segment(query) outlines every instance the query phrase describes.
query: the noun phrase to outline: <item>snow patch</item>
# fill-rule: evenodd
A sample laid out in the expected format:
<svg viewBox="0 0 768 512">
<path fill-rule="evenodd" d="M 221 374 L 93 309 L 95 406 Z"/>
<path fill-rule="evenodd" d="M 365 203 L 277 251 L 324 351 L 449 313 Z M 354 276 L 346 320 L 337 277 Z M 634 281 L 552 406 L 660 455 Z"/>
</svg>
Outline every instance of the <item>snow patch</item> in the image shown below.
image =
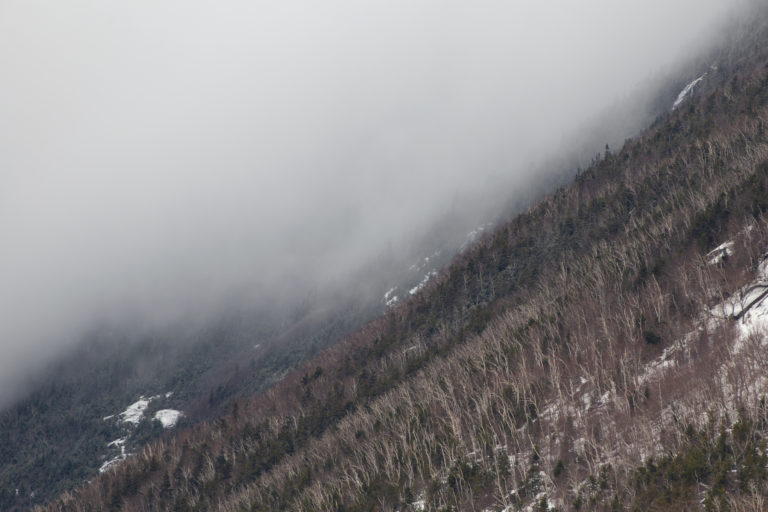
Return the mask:
<svg viewBox="0 0 768 512">
<path fill-rule="evenodd" d="M 152 398 L 146 398 L 142 395 L 137 401 L 127 407 L 126 410 L 119 414 L 120 420 L 123 423 L 127 423 L 138 424 L 143 419 L 144 413 Z"/>
<path fill-rule="evenodd" d="M 154 416 L 154 419 L 160 421 L 163 427 L 167 429 L 175 427 L 179 420 L 183 415 L 181 411 L 170 409 L 163 409 L 157 411 Z"/>
<path fill-rule="evenodd" d="M 709 265 L 715 265 L 723 261 L 728 257 L 732 256 L 734 253 L 733 249 L 734 243 L 733 241 L 729 241 L 722 244 L 708 253 L 707 256 Z"/>
<path fill-rule="evenodd" d="M 120 452 L 115 456 L 105 461 L 99 468 L 99 472 L 103 473 L 127 458 L 130 454 L 126 452 L 125 445 L 131 434 L 135 428 L 143 419 L 146 411 L 150 403 L 154 400 L 165 398 L 167 399 L 173 396 L 173 391 L 157 395 L 149 397 L 140 396 L 138 400 L 127 407 L 123 412 L 103 417 L 104 421 L 117 418 L 117 423 L 124 425 L 123 430 L 125 437 L 116 439 L 108 443 L 107 447 L 113 455 L 118 448 Z M 154 418 L 160 421 L 164 428 L 170 428 L 175 426 L 183 413 L 172 409 L 158 410 Z"/>
<path fill-rule="evenodd" d="M 120 438 L 112 441 L 106 446 L 110 447 L 119 448 L 121 452 L 116 456 L 106 461 L 101 465 L 99 469 L 99 473 L 103 473 L 105 472 L 122 461 L 126 459 L 127 455 L 125 448 L 125 444 L 127 437 L 123 438 Z"/>
<path fill-rule="evenodd" d="M 386 306 L 390 308 L 392 306 L 399 301 L 399 297 L 393 293 L 398 289 L 398 286 L 393 287 L 384 294 L 384 301 Z"/>
<path fill-rule="evenodd" d="M 675 101 L 672 107 L 673 110 L 677 109 L 693 91 L 698 84 L 707 76 L 707 73 L 704 74 L 691 82 L 680 92 Z"/>
<path fill-rule="evenodd" d="M 734 347 L 734 352 L 739 353 L 743 349 L 746 341 L 753 336 L 764 336 L 768 329 L 768 291 L 768 261 L 764 261 L 760 266 L 761 279 L 759 279 L 751 286 L 744 291 L 739 312 L 742 316 L 738 320 L 737 327 L 739 331 L 739 336 Z"/>
<path fill-rule="evenodd" d="M 421 271 L 429 265 L 431 261 L 439 257 L 442 253 L 442 251 L 438 250 L 429 256 L 426 256 L 421 260 L 414 264 L 410 266 L 408 270 L 413 272 L 416 271 Z"/>
<path fill-rule="evenodd" d="M 120 448 L 124 451 L 124 446 L 127 439 L 127 437 L 125 438 L 120 438 L 112 441 L 106 446 L 111 447 L 113 447 L 112 446 Z"/>
<path fill-rule="evenodd" d="M 119 463 L 123 460 L 124 460 L 124 457 L 118 456 L 105 462 L 101 465 L 99 469 L 99 473 L 103 473 Z"/>
<path fill-rule="evenodd" d="M 437 271 L 433 269 L 425 275 L 421 282 L 409 290 L 409 295 L 413 296 L 426 286 L 427 282 L 433 277 L 437 275 Z"/>
<path fill-rule="evenodd" d="M 701 331 L 713 331 L 723 326 L 726 321 L 737 320 L 738 335 L 733 347 L 734 353 L 739 353 L 750 336 L 761 335 L 768 332 L 768 276 L 768 260 L 764 260 L 759 266 L 757 274 L 754 280 L 721 302 L 705 311 L 697 327 L 672 345 L 664 349 L 661 356 L 649 364 L 639 378 L 640 383 L 646 383 L 661 376 L 669 369 L 677 366 L 677 354 L 687 351 L 689 346 Z M 728 241 L 711 251 L 707 256 L 715 254 L 715 258 L 708 260 L 709 265 L 716 263 L 718 258 L 733 254 L 733 241 Z"/>
<path fill-rule="evenodd" d="M 173 392 L 166 392 L 168 393 L 152 396 L 150 397 L 140 396 L 138 400 L 130 405 L 122 412 L 117 415 L 120 423 L 129 423 L 137 426 L 141 421 L 147 408 L 152 401 L 165 397 L 166 398 L 170 398 L 173 394 Z M 108 420 L 115 417 L 115 415 L 104 416 L 102 420 Z"/>
<path fill-rule="evenodd" d="M 459 248 L 459 252 L 463 252 L 466 248 L 476 241 L 486 230 L 487 228 L 491 228 L 494 224 L 490 222 L 486 224 L 479 226 L 471 231 L 466 235 L 466 240 L 461 244 Z"/>
<path fill-rule="evenodd" d="M 752 327 L 766 328 L 760 320 L 759 325 L 751 325 L 764 316 L 764 304 L 768 287 L 768 259 L 760 264 L 757 277 L 753 282 L 744 287 L 710 310 L 710 315 L 720 320 L 740 317 L 739 325 L 743 335 L 747 334 L 746 330 Z"/>
</svg>

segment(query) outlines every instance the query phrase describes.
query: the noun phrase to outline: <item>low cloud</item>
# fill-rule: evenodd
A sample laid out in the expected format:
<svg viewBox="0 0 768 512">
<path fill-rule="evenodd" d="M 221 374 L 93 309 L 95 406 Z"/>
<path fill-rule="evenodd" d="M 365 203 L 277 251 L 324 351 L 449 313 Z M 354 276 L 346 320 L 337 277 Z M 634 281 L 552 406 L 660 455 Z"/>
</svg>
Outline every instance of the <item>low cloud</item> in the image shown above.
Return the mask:
<svg viewBox="0 0 768 512">
<path fill-rule="evenodd" d="M 21 385 L 28 374 L 70 346 L 94 323 L 123 319 L 153 325 L 215 315 L 222 302 L 235 293 L 266 297 L 291 285 L 293 293 L 339 279 L 385 250 L 421 233 L 457 203 L 468 212 L 481 211 L 466 201 L 510 196 L 540 177 L 531 175 L 536 163 L 566 151 L 587 120 L 649 84 L 652 78 L 682 62 L 708 41 L 735 7 L 729 2 L 702 0 L 619 2 L 605 0 L 532 2 L 404 0 L 373 1 L 162 1 L 11 0 L 0 3 L 0 349 L 0 402 Z"/>
</svg>

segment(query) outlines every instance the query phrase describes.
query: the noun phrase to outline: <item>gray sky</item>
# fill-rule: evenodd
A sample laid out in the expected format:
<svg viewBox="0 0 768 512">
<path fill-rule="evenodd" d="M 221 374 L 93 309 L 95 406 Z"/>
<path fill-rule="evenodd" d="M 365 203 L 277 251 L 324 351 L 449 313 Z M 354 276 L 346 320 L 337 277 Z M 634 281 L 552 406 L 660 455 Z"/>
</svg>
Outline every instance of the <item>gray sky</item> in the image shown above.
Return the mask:
<svg viewBox="0 0 768 512">
<path fill-rule="evenodd" d="M 94 322 L 128 316 L 150 324 L 208 315 L 235 288 L 256 295 L 275 293 L 289 275 L 314 283 L 337 278 L 389 245 L 421 231 L 466 190 L 480 195 L 501 176 L 512 184 L 530 181 L 529 164 L 563 150 L 585 120 L 637 90 L 647 80 L 695 52 L 736 2 L 705 0 L 583 1 L 325 0 L 183 0 L 0 0 L 0 348 L 0 389 L 11 389 L 42 362 L 58 354 Z"/>
</svg>

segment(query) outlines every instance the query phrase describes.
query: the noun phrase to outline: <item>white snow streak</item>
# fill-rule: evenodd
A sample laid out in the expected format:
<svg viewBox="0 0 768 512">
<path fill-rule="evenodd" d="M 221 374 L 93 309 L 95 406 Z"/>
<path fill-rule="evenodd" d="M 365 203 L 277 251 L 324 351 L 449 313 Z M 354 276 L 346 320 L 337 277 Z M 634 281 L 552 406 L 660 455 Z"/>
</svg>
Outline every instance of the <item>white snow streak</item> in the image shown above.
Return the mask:
<svg viewBox="0 0 768 512">
<path fill-rule="evenodd" d="M 672 109 L 674 110 L 678 108 L 684 101 L 693 91 L 696 86 L 706 77 L 707 73 L 701 76 L 694 80 L 685 87 L 679 94 L 673 105 Z"/>
<path fill-rule="evenodd" d="M 729 241 L 722 244 L 708 253 L 707 256 L 709 265 L 714 265 L 719 263 L 726 259 L 734 254 L 733 249 L 734 243 L 733 241 Z"/>
</svg>

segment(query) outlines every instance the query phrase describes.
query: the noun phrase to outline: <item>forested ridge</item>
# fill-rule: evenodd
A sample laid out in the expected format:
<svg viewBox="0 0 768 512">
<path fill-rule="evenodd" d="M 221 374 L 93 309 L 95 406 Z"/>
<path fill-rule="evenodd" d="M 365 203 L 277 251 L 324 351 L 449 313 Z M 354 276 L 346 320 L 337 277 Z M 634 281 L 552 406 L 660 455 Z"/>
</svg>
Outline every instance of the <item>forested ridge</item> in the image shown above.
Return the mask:
<svg viewBox="0 0 768 512">
<path fill-rule="evenodd" d="M 759 314 L 743 290 L 768 285 L 764 264 L 768 248 L 768 72 L 764 32 L 756 34 L 745 51 L 720 64 L 722 80 L 712 80 L 699 93 L 618 150 L 607 149 L 569 185 L 555 191 L 460 255 L 419 293 L 320 354 L 265 393 L 236 399 L 221 418 L 184 428 L 174 436 L 156 442 L 79 489 L 53 500 L 44 510 L 337 510 L 341 511 L 426 510 L 756 510 L 765 509 L 768 426 L 765 332 L 746 330 Z"/>
</svg>

